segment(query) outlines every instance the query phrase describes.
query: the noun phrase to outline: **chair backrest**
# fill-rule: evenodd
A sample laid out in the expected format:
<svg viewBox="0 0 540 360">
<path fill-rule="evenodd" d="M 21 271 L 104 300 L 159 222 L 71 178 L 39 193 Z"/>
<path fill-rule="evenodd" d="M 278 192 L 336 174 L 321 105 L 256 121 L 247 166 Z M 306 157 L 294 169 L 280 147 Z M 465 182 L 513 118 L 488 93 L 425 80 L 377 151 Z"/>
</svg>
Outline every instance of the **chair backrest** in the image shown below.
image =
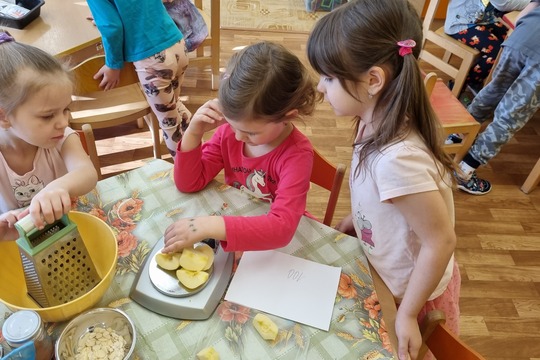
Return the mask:
<svg viewBox="0 0 540 360">
<path fill-rule="evenodd" d="M 323 222 L 325 225 L 330 226 L 332 221 L 339 195 L 346 169 L 346 165 L 340 164 L 334 165 L 326 159 L 314 148 L 314 161 L 310 181 L 315 184 L 325 189 L 330 191 L 330 193 L 327 205 Z"/>
<path fill-rule="evenodd" d="M 425 318 L 421 327 L 423 344 L 418 359 L 423 359 L 428 348 L 431 351 L 437 360 L 485 360 L 485 358 L 452 333 L 445 324 L 446 320 L 444 312 L 437 310 L 433 310 L 428 313 Z"/>
<path fill-rule="evenodd" d="M 431 73 L 426 74 L 424 78 L 424 83 L 428 97 L 431 97 L 431 93 L 432 94 L 438 78 L 437 74 L 433 72 L 429 72 Z"/>
<path fill-rule="evenodd" d="M 423 23 L 424 39 L 420 55 L 420 59 L 430 64 L 450 77 L 454 80 L 454 86 L 452 92 L 456 97 L 460 94 L 469 71 L 476 59 L 479 55 L 479 51 L 466 45 L 444 33 L 444 27 L 436 29 L 433 28 L 434 19 L 441 0 L 430 0 L 425 14 Z M 451 61 L 453 57 L 459 58 L 459 61 Z M 438 54 L 442 52 L 442 57 Z"/>
<path fill-rule="evenodd" d="M 95 139 L 94 135 L 93 130 L 90 124 L 83 124 L 81 130 L 76 130 L 79 135 L 82 146 L 89 156 L 95 168 L 98 175 L 98 180 L 101 180 L 102 178 L 101 168 L 97 152 Z"/>
<path fill-rule="evenodd" d="M 71 68 L 71 72 L 73 73 L 75 86 L 74 95 L 83 95 L 88 93 L 97 92 L 103 90 L 99 87 L 100 81 L 93 78 L 98 71 L 105 63 L 105 55 L 97 55 L 87 59 Z M 139 79 L 132 63 L 124 63 L 124 66 L 121 71 L 120 76 L 120 82 L 117 87 L 120 87 L 138 83 Z"/>
</svg>

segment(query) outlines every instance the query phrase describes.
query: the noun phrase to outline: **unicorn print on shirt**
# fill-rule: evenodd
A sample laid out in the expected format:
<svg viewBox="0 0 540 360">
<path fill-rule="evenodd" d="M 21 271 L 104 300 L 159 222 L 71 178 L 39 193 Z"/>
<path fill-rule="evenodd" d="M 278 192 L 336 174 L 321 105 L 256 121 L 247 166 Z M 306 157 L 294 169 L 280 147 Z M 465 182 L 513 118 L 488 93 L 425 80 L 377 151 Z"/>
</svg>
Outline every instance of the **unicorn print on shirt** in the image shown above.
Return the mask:
<svg viewBox="0 0 540 360">
<path fill-rule="evenodd" d="M 255 197 L 265 201 L 272 202 L 272 195 L 269 193 L 263 193 L 259 187 L 266 187 L 266 182 L 265 177 L 266 173 L 262 170 L 255 170 L 246 178 L 246 186 L 238 184 L 239 186 L 234 185 L 241 190 Z"/>
<path fill-rule="evenodd" d="M 24 180 L 15 180 L 15 187 L 13 185 L 14 195 L 19 207 L 24 207 L 30 205 L 32 198 L 40 191 L 44 188 L 44 184 L 42 180 L 41 182 L 34 174 L 26 183 Z"/>
</svg>

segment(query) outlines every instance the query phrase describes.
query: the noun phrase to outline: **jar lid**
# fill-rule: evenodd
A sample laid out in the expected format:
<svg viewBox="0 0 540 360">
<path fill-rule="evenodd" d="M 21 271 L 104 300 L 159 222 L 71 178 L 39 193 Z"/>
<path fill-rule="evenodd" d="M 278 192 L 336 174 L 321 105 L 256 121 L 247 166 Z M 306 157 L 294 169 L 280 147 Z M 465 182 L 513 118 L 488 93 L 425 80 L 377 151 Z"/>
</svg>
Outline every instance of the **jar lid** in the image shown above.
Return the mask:
<svg viewBox="0 0 540 360">
<path fill-rule="evenodd" d="M 17 347 L 32 339 L 39 331 L 42 323 L 40 317 L 37 312 L 30 310 L 21 310 L 14 313 L 6 319 L 2 327 L 3 336 L 10 346 Z"/>
</svg>

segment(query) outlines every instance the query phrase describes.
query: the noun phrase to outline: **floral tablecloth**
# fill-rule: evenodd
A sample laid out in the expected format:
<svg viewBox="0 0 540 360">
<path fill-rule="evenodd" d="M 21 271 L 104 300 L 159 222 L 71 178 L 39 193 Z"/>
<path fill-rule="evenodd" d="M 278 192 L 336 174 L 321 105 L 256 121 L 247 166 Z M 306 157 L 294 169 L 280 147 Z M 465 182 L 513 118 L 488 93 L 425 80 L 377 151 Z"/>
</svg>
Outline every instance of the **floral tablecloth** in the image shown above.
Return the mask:
<svg viewBox="0 0 540 360">
<path fill-rule="evenodd" d="M 119 248 L 117 273 L 108 291 L 96 307 L 103 306 L 123 309 L 135 322 L 138 332 L 135 359 L 193 359 L 202 348 L 212 346 L 220 353 L 221 359 L 389 359 L 394 359 L 390 342 L 366 259 L 357 240 L 309 218 L 302 218 L 292 243 L 279 251 L 317 262 L 342 268 L 331 324 L 328 332 L 280 318 L 273 317 L 279 328 L 279 335 L 274 342 L 265 341 L 257 334 L 250 321 L 258 311 L 225 301 L 221 302 L 217 309 L 207 321 L 192 321 L 173 319 L 153 313 L 130 299 L 129 293 L 135 277 L 153 246 L 162 237 L 166 227 L 180 217 L 214 214 L 251 216 L 266 213 L 268 205 L 238 190 L 214 181 L 204 190 L 195 194 L 184 194 L 177 191 L 172 179 L 172 164 L 162 160 L 152 160 L 140 168 L 100 181 L 94 191 L 77 199 L 76 209 L 100 217 L 112 227 L 117 237 Z M 49 325 L 48 330 L 53 336 L 57 336 L 65 323 Z M 0 309 L 5 314 L 0 323 L 10 312 L 1 304 Z"/>
</svg>

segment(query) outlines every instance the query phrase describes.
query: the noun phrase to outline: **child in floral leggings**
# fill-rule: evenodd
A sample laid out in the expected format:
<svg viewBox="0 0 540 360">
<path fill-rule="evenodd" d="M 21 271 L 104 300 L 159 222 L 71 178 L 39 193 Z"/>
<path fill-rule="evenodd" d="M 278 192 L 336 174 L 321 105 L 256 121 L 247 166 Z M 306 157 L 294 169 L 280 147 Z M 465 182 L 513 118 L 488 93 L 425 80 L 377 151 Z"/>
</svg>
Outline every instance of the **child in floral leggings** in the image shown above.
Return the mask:
<svg viewBox="0 0 540 360">
<path fill-rule="evenodd" d="M 167 148 L 174 157 L 182 132 L 192 115 L 178 98 L 185 70 L 188 64 L 188 58 L 183 35 L 167 12 L 161 0 L 87 0 L 97 27 L 101 34 L 106 59 L 106 63 L 94 77 L 101 80 L 100 86 L 105 90 L 113 89 L 119 82 L 120 70 L 126 62 L 133 62 L 149 103 L 158 119 Z"/>
<path fill-rule="evenodd" d="M 177 145 L 191 117 L 191 113 L 179 99 L 180 89 L 188 63 L 184 39 L 172 46 L 148 58 L 133 63 L 135 67 L 141 84 L 143 87 L 147 100 L 153 109 L 162 130 L 164 139 L 168 149 L 174 159 Z"/>
</svg>

